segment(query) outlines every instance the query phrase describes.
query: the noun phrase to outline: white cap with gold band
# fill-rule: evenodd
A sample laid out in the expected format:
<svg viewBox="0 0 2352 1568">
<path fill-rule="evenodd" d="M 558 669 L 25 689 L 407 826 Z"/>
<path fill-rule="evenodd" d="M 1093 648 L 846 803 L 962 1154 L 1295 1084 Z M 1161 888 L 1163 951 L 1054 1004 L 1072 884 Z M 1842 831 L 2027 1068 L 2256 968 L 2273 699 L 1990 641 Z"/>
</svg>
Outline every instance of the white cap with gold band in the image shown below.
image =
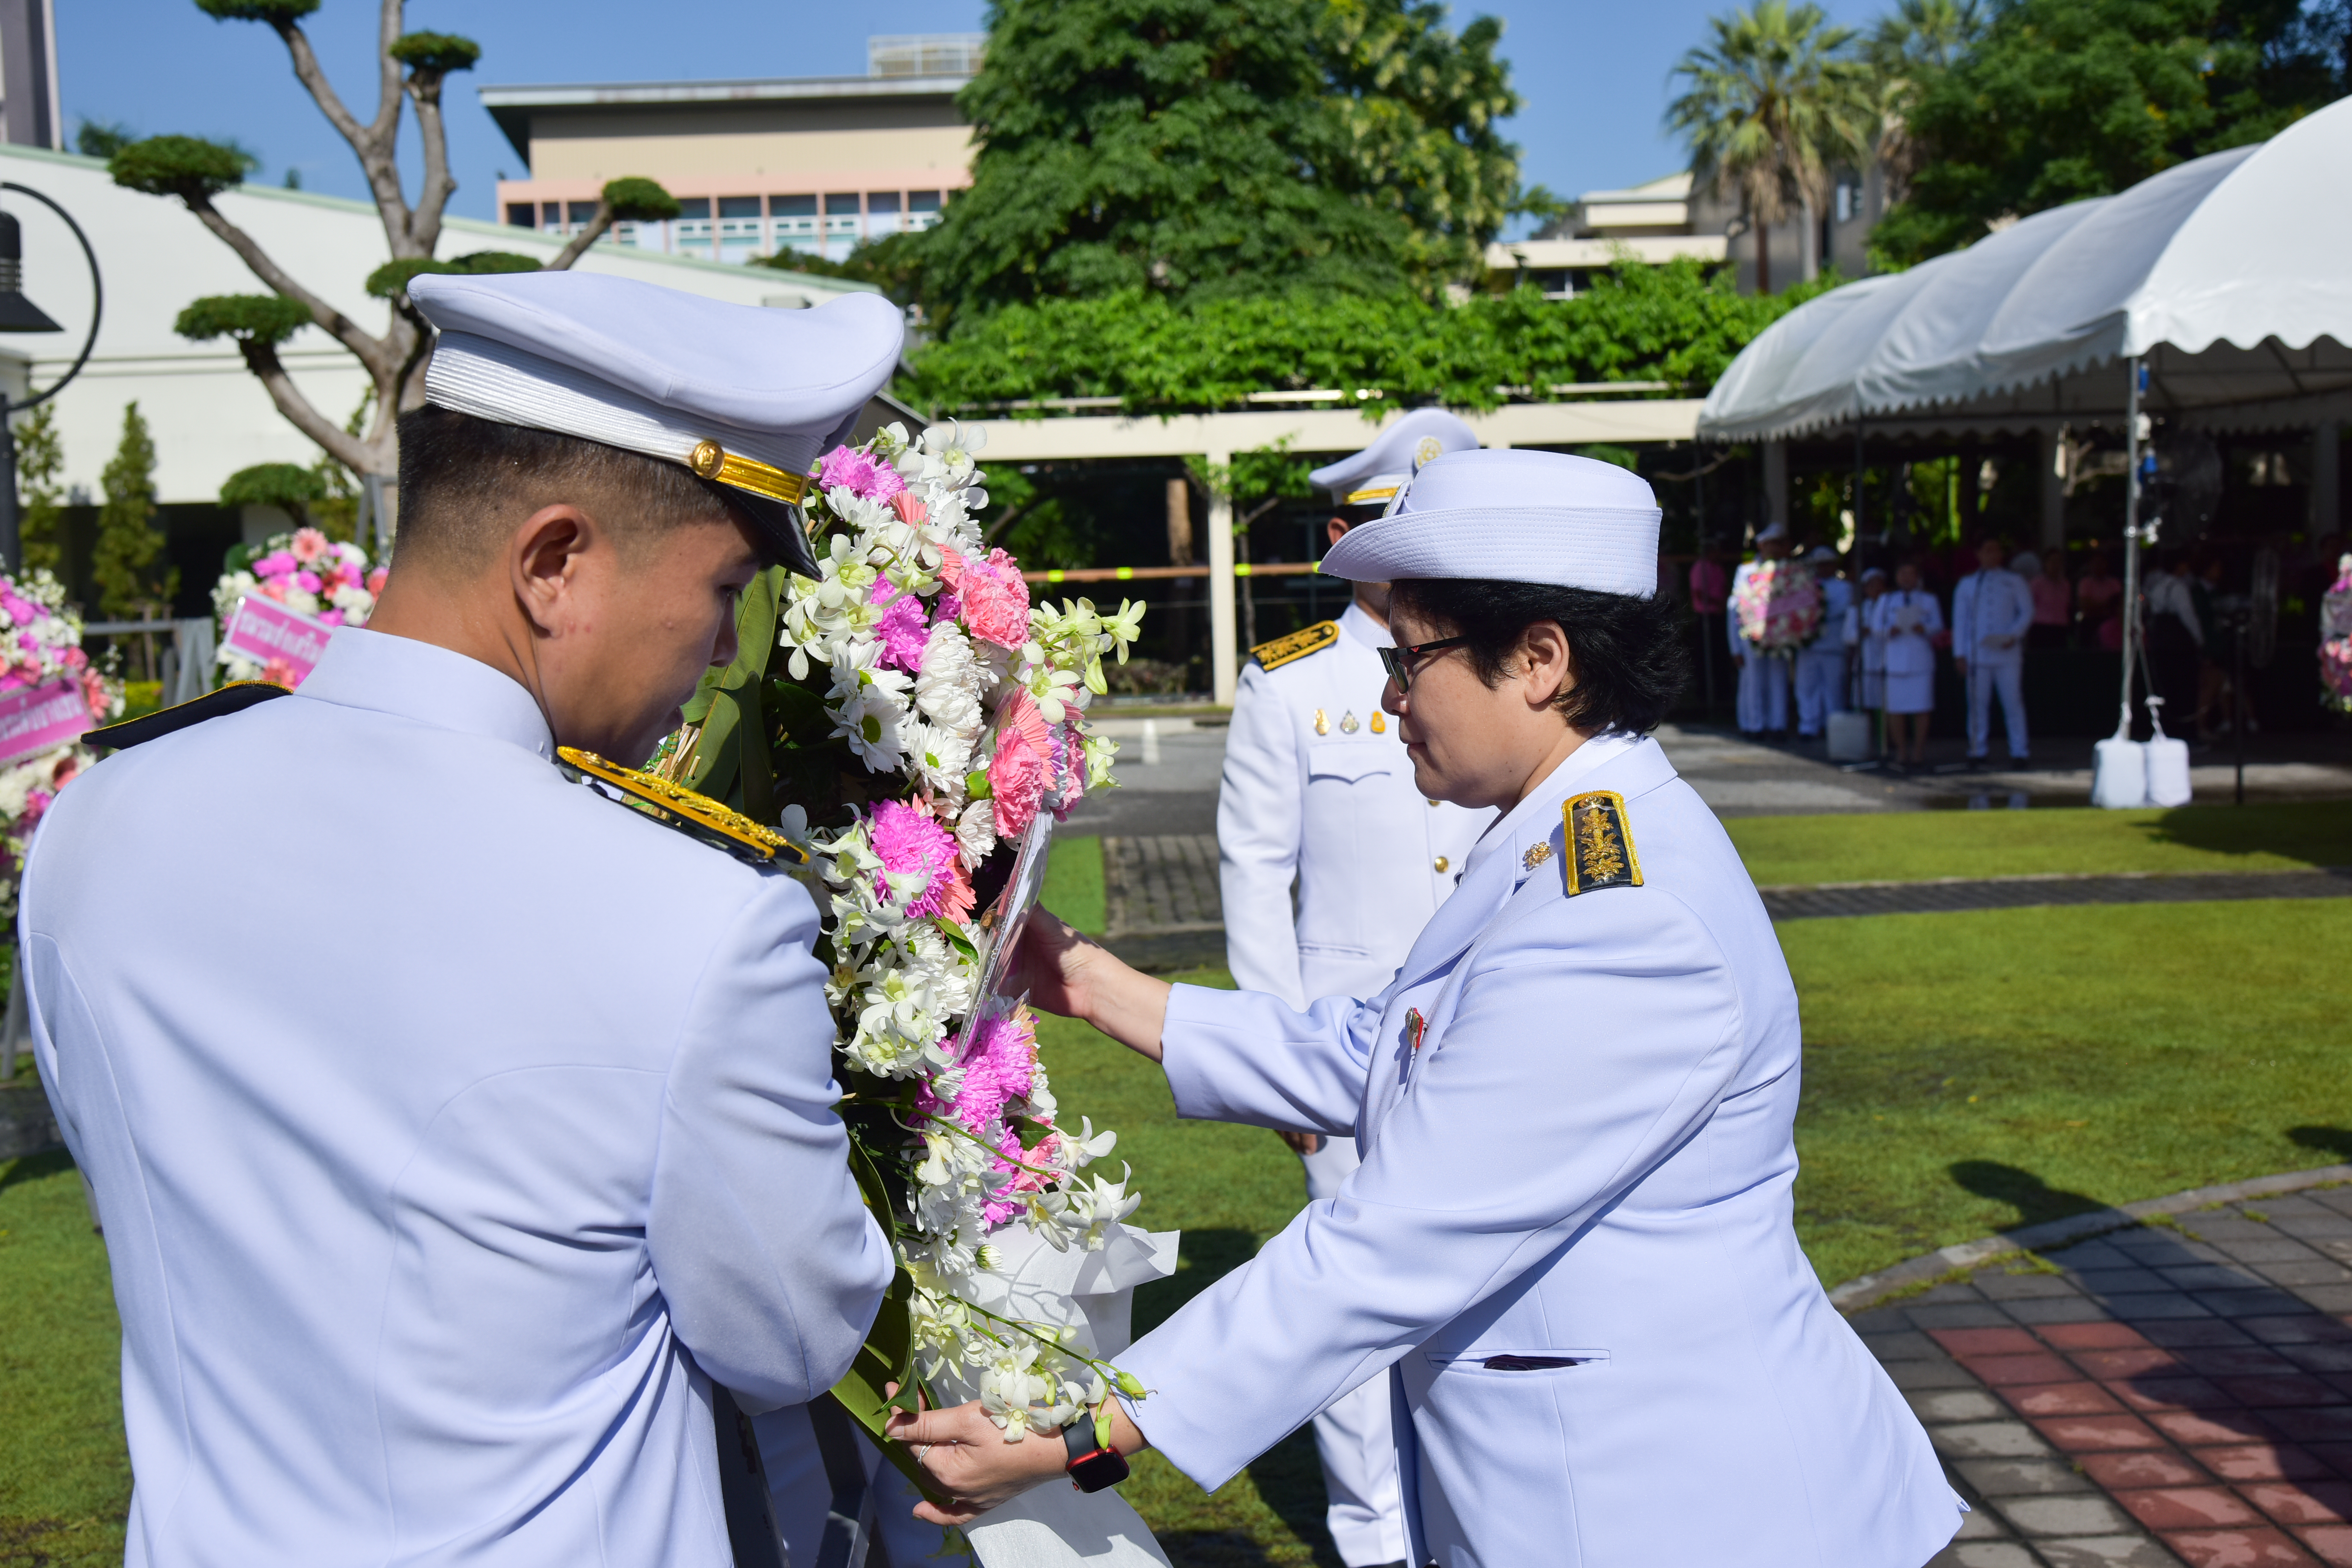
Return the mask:
<svg viewBox="0 0 2352 1568">
<path fill-rule="evenodd" d="M 680 464 L 740 495 L 788 564 L 802 565 L 808 555 L 796 510 L 820 452 L 845 436 L 869 398 L 887 382 L 902 351 L 904 329 L 900 310 L 878 294 L 850 293 L 813 310 L 787 310 L 730 304 L 627 279 L 569 271 L 482 275 L 424 275 L 411 281 L 409 295 L 437 332 L 425 379 L 428 403 L 481 418 L 572 436 Z"/>
<path fill-rule="evenodd" d="M 1422 466 L 1389 515 L 1349 531 L 1322 559 L 1323 573 L 1349 580 L 1476 579 L 1550 584 L 1650 599 L 1657 592 L 1660 511 L 1648 483 L 1617 464 L 1526 448 L 1447 454 Z"/>
<path fill-rule="evenodd" d="M 1412 410 L 1388 425 L 1367 447 L 1349 458 L 1312 471 L 1308 481 L 1339 506 L 1389 506 L 1421 466 L 1447 452 L 1477 450 L 1480 443 L 1474 430 L 1460 418 L 1437 407 Z"/>
</svg>

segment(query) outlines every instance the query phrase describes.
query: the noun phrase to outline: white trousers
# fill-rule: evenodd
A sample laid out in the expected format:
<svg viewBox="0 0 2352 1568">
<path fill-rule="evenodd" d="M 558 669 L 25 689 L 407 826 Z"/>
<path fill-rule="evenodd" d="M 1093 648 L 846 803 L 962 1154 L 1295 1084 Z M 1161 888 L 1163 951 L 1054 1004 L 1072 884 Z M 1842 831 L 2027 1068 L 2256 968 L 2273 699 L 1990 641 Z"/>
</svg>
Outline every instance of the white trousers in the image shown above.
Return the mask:
<svg viewBox="0 0 2352 1568">
<path fill-rule="evenodd" d="M 756 1416 L 753 1423 L 779 1529 L 793 1566 L 816 1563 L 832 1492 L 805 1405 L 785 1406 Z M 876 1532 L 894 1568 L 920 1568 L 946 1549 L 942 1528 L 913 1519 L 911 1511 L 920 1493 L 861 1435 L 856 1439 L 877 1496 Z"/>
<path fill-rule="evenodd" d="M 2012 760 L 2024 760 L 2029 754 L 2027 723 L 2021 691 L 2021 661 L 2012 660 L 1992 663 L 1971 660 L 1967 677 L 1969 755 L 1973 758 L 1986 757 L 1989 752 L 1990 703 L 1997 691 L 2005 721 L 2009 754 Z"/>
<path fill-rule="evenodd" d="M 1789 661 L 1781 657 L 1749 651 L 1740 660 L 1737 699 L 1737 721 L 1741 731 L 1786 731 L 1789 726 Z"/>
<path fill-rule="evenodd" d="M 1333 1401 L 1313 1422 L 1317 1447 L 1327 1486 L 1327 1524 L 1343 1563 L 1353 1568 L 1403 1562 L 1409 1555 L 1391 1415 L 1390 1381 L 1385 1372 Z M 1324 1137 L 1316 1153 L 1303 1156 L 1310 1202 L 1329 1200 L 1360 1163 L 1353 1139 Z"/>
<path fill-rule="evenodd" d="M 1809 737 L 1822 733 L 1828 715 L 1846 709 L 1846 665 L 1843 646 L 1829 653 L 1801 652 L 1796 661 L 1796 691 L 1800 733 Z"/>
</svg>

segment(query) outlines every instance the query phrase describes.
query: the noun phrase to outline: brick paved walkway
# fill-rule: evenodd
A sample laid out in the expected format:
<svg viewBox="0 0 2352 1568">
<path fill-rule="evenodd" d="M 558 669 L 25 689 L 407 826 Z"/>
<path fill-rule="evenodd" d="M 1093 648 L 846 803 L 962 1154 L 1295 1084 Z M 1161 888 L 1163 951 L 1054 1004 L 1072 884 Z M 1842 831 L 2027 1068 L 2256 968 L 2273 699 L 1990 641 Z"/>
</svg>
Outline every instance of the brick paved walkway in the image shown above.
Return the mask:
<svg viewBox="0 0 2352 1568">
<path fill-rule="evenodd" d="M 1851 1319 L 1917 1411 L 1974 1513 L 1934 1568 L 2294 1568 L 2352 1564 L 2352 1187 L 2338 1186 L 2236 1203 L 2105 1234 L 2031 1259 L 2013 1259 Z"/>
</svg>

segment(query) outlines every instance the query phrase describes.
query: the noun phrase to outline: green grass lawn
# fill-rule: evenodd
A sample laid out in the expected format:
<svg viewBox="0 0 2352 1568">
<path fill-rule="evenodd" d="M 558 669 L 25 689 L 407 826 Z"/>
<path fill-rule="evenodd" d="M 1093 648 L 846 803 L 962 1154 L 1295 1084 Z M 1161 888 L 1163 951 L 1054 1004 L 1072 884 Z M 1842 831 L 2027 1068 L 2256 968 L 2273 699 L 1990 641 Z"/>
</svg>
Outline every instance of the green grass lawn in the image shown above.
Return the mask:
<svg viewBox="0 0 2352 1568">
<path fill-rule="evenodd" d="M 1759 816 L 1729 819 L 1726 826 L 1759 886 L 1885 879 L 1895 880 L 2063 873 L 2253 871 L 2352 865 L 2352 801 L 2116 811 L 2059 808 L 2020 811 L 1931 811 L 1874 815 Z"/>
<path fill-rule="evenodd" d="M 1803 1003 L 1807 1044 L 1797 1196 L 1799 1233 L 1824 1281 L 1837 1282 L 1935 1247 L 2091 1206 L 2352 1157 L 2352 1081 L 2342 1069 L 2343 954 L 2352 951 L 2352 900 L 2015 910 L 1791 922 L 1780 931 Z M 125 1476 L 115 1382 L 116 1332 L 102 1258 L 71 1172 L 53 1157 L 0 1168 L 0 1567 L 120 1561 Z M 2044 811 L 1738 820 L 1730 826 L 1760 883 L 2064 870 L 2238 869 L 2352 863 L 2352 806 L 2284 805 L 2137 813 Z M 1079 1025 L 1047 1019 L 1041 1040 L 1065 1112 L 1116 1128 L 1145 1201 L 1137 1222 L 1186 1232 L 1177 1277 L 1137 1292 L 1138 1331 L 1155 1325 L 1286 1224 L 1304 1199 L 1297 1163 L 1270 1132 L 1178 1121 L 1158 1069 Z M 1310 1438 L 1297 1433 L 1212 1497 L 1148 1454 L 1126 1490 L 1184 1568 L 1338 1563 L 1321 1526 L 1323 1499 Z M 1056 845 L 1045 898 L 1074 924 L 1099 931 L 1104 900 L 1099 839 L 1074 837 Z"/>
</svg>

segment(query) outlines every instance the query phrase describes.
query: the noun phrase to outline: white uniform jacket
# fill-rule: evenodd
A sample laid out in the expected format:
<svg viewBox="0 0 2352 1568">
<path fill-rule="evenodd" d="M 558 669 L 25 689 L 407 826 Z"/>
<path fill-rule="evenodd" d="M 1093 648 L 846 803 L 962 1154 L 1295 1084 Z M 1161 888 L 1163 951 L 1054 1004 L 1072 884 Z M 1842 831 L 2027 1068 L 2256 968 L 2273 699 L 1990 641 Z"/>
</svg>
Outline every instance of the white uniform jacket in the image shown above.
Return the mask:
<svg viewBox="0 0 2352 1568">
<path fill-rule="evenodd" d="M 1953 656 L 1983 665 L 2021 663 L 2026 632 L 2032 624 L 2034 608 L 2030 586 L 2022 576 L 2003 567 L 1971 573 L 1958 584 L 1953 597 Z"/>
<path fill-rule="evenodd" d="M 1884 672 L 1890 677 L 1932 675 L 1936 667 L 1933 637 L 1944 629 L 1940 606 L 1934 595 L 1926 591 L 1894 589 L 1869 602 L 1866 610 L 1869 626 L 1881 638 Z"/>
<path fill-rule="evenodd" d="M 1960 1508 L 1917 1421 L 1859 1339 L 1831 1307 L 1792 1231 L 1793 1119 L 1800 1093 L 1797 998 L 1766 913 L 1723 829 L 1653 742 L 1606 736 L 1586 743 L 1481 841 L 1463 882 L 1381 996 L 1366 1003 L 1329 997 L 1299 1014 L 1272 997 L 1177 986 L 1166 1014 L 1165 1068 L 1181 1115 L 1358 1135 L 1365 1162 L 1333 1200 L 1318 1205 L 1121 1357 L 1151 1392 L 1133 1412 L 1145 1435 L 1198 1484 L 1215 1488 L 1341 1390 L 1391 1366 L 1413 1561 L 1457 1568 L 1918 1568 L 1955 1534 Z M 1562 804 L 1590 790 L 1622 794 L 1642 883 L 1566 894 Z"/>
<path fill-rule="evenodd" d="M 1333 644 L 1268 670 L 1253 659 L 1240 679 L 1223 767 L 1217 821 L 1222 899 L 1231 972 L 1243 989 L 1267 992 L 1298 1006 L 1327 994 L 1370 996 L 1382 988 L 1462 872 L 1465 858 L 1495 813 L 1429 802 L 1420 794 L 1394 720 L 1380 710 L 1386 675 L 1375 650 L 1394 641 L 1376 621 L 1351 602 Z M 1291 889 L 1299 884 L 1295 924 Z"/>
<path fill-rule="evenodd" d="M 890 1253 L 846 1173 L 808 893 L 562 779 L 534 700 L 509 678 L 455 652 L 380 633 L 341 629 L 300 692 L 114 754 L 65 791 L 40 827 L 25 879 L 20 932 L 38 1063 L 69 1149 L 96 1191 L 123 1331 L 122 1386 L 131 1465 L 129 1564 L 667 1564 L 721 1568 L 731 1562 L 715 1467 L 709 1380 L 740 1390 L 752 1408 L 809 1400 L 845 1371 L 891 1273 Z"/>
</svg>

